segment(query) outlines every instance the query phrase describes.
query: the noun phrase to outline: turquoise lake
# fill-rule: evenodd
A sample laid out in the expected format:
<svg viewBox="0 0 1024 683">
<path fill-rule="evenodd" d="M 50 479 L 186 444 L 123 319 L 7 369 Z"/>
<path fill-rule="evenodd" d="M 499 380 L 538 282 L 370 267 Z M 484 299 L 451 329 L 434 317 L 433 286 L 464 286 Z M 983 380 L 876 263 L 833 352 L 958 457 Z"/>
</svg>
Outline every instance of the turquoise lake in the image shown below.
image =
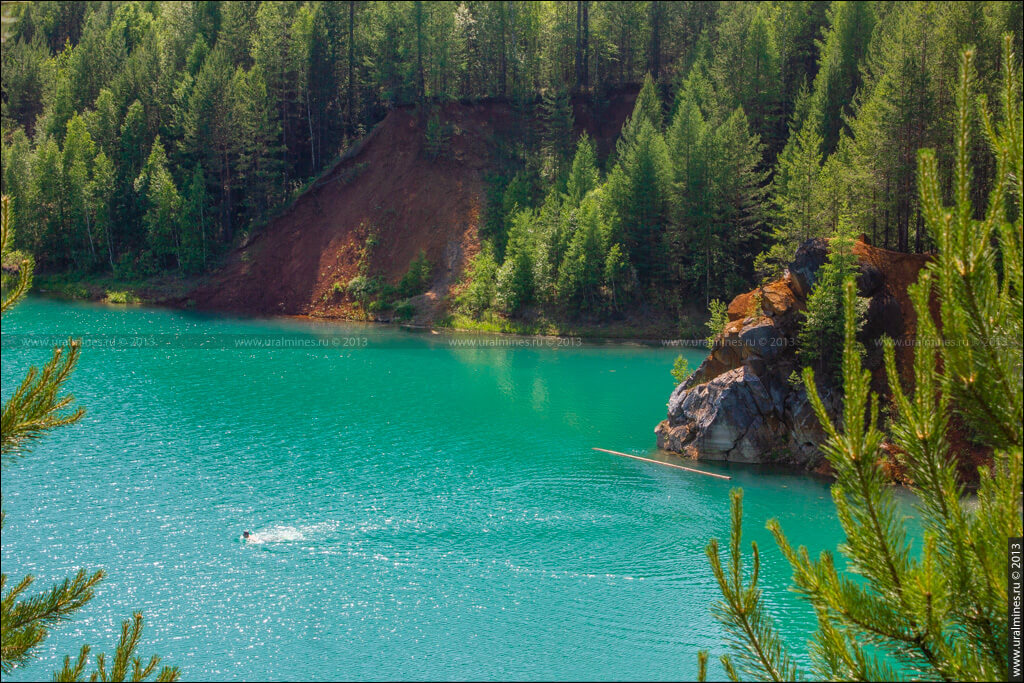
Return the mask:
<svg viewBox="0 0 1024 683">
<path fill-rule="evenodd" d="M 88 641 L 96 652 L 113 650 L 121 620 L 140 610 L 147 620 L 140 654 L 158 653 L 186 679 L 691 679 L 699 648 L 712 650 L 711 676 L 721 678 L 722 631 L 709 612 L 718 592 L 703 551 L 710 537 L 727 538 L 729 488 L 745 489 L 745 544 L 754 539 L 762 546 L 762 583 L 772 615 L 803 661 L 815 617 L 787 587 L 791 573 L 763 525 L 777 516 L 792 540 L 816 552 L 837 546 L 841 534 L 825 480 L 746 467 L 697 466 L 734 477 L 725 481 L 592 451 L 595 446 L 647 456 L 673 384 L 669 373 L 679 349 L 629 344 L 494 346 L 496 337 L 440 334 L 373 325 L 324 325 L 292 320 L 248 320 L 146 308 L 115 307 L 31 298 L 3 318 L 3 336 L 123 334 L 118 349 L 87 344 L 69 387 L 87 412 L 79 424 L 48 434 L 27 456 L 3 464 L 3 570 L 13 581 L 31 572 L 37 591 L 85 566 L 108 572 L 93 601 L 45 642 L 38 659 L 5 680 L 48 679 L 61 658 Z M 46 361 L 49 350 L 4 343 L 1 390 L 5 401 L 30 365 Z M 241 348 L 235 339 L 327 339 L 338 347 Z M 689 350 L 691 368 L 704 353 Z"/>
</svg>

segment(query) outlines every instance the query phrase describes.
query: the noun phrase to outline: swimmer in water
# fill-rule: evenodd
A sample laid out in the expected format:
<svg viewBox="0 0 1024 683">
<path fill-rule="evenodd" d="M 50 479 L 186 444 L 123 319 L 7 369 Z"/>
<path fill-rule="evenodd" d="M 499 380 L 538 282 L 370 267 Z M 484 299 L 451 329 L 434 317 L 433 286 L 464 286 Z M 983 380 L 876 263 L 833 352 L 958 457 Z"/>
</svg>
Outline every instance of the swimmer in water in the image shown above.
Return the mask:
<svg viewBox="0 0 1024 683">
<path fill-rule="evenodd" d="M 250 536 L 250 532 L 248 531 L 243 531 L 243 539 L 248 540 Z"/>
</svg>

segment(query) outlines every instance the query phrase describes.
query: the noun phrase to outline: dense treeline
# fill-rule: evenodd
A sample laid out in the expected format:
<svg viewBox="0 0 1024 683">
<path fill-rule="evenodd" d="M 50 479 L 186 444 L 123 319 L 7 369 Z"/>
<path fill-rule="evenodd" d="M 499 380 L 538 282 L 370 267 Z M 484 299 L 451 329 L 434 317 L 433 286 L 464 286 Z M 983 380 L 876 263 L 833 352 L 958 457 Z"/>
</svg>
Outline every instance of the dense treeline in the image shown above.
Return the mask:
<svg viewBox="0 0 1024 683">
<path fill-rule="evenodd" d="M 639 302 L 671 308 L 684 299 L 724 297 L 779 269 L 802 239 L 841 229 L 867 233 L 876 243 L 905 250 L 929 250 L 914 191 L 916 149 L 931 146 L 946 160 L 952 145 L 939 134 L 950 122 L 953 65 L 963 44 L 977 46 L 978 95 L 990 93 L 999 79 L 1001 34 L 1010 30 L 1020 50 L 1022 2 L 493 2 L 27 2 L 3 47 L 3 192 L 11 196 L 20 246 L 50 268 L 111 271 L 127 277 L 170 269 L 199 273 L 235 236 L 265 221 L 394 106 L 462 98 L 505 97 L 519 116 L 542 122 L 503 146 L 482 231 L 487 246 L 472 266 L 463 306 L 475 314 L 494 308 L 512 316 L 539 307 L 565 314 L 605 314 Z M 645 82 L 635 108 L 608 160 L 598 158 L 593 141 L 572 139 L 571 91 L 599 101 L 618 85 Z M 986 195 L 995 164 L 979 144 L 974 192 Z M 442 157 L 442 137 L 427 145 Z"/>
</svg>

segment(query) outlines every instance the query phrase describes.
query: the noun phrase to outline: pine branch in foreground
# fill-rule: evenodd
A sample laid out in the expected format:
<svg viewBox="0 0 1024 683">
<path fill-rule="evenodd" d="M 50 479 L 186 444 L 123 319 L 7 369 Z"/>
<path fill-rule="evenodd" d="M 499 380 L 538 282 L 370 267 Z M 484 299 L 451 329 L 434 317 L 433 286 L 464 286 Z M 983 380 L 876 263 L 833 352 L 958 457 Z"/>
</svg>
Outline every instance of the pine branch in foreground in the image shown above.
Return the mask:
<svg viewBox="0 0 1024 683">
<path fill-rule="evenodd" d="M 845 401 L 840 422 L 834 424 L 817 393 L 813 370 L 804 370 L 807 393 L 829 439 L 822 449 L 834 471 L 833 500 L 847 540 L 840 548 L 848 569 L 838 570 L 830 551 L 813 560 L 805 547 L 793 548 L 775 519 L 767 525 L 792 568 L 794 588 L 814 609 L 819 625 L 811 640 L 812 676 L 824 680 L 1008 680 L 1005 645 L 1008 637 L 1006 538 L 1022 535 L 1022 291 L 1022 139 L 1019 71 L 1009 35 L 1004 42 L 1002 120 L 995 122 L 984 99 L 973 97 L 973 51 L 963 52 L 957 101 L 954 206 L 943 204 L 934 151 L 924 150 L 919 154 L 919 188 L 925 224 L 938 247 L 937 256 L 909 291 L 918 321 L 912 387 L 903 387 L 891 339 L 885 343 L 885 363 L 894 414 L 887 435 L 879 426 L 878 398 L 870 393 L 870 373 L 861 366 L 856 340 L 855 285 L 851 278 L 844 285 L 845 334 L 842 372 Z M 725 599 L 714 611 L 730 635 L 730 643 L 745 676 L 779 681 L 786 650 L 767 624 L 756 588 L 757 550 L 749 588 L 739 581 L 740 493 L 733 493 L 732 580 L 724 573 L 714 540 L 708 554 Z M 975 441 L 993 450 L 993 465 L 981 469 L 976 500 L 968 500 L 956 474 L 956 452 L 948 418 L 951 411 L 963 419 Z M 970 130 L 975 116 L 979 116 L 997 167 L 998 178 L 983 215 L 971 205 Z M 909 476 L 923 530 L 923 547 L 912 551 L 904 516 L 881 465 L 885 458 L 881 445 L 889 438 Z M 735 681 L 737 673 L 724 657 L 727 675 Z M 698 662 L 704 672 L 706 654 Z"/>
</svg>

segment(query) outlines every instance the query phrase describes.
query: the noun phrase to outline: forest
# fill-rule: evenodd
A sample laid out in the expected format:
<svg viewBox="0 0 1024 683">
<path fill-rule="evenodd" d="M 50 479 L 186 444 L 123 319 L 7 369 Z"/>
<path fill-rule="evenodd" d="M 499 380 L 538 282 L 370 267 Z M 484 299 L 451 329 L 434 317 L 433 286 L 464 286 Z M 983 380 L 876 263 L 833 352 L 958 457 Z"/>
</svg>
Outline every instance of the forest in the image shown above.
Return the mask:
<svg viewBox="0 0 1024 683">
<path fill-rule="evenodd" d="M 266 224 L 396 107 L 413 107 L 426 120 L 426 150 L 444 164 L 447 129 L 438 107 L 449 101 L 503 101 L 519 119 L 521 135 L 494 142 L 480 250 L 468 267 L 456 304 L 472 317 L 492 311 L 511 318 L 539 308 L 557 317 L 604 318 L 638 306 L 670 313 L 727 298 L 781 272 L 799 244 L 810 237 L 863 234 L 875 245 L 907 252 L 932 251 L 915 188 L 918 149 L 933 148 L 941 169 L 951 169 L 953 100 L 959 54 L 966 45 L 976 49 L 975 97 L 993 97 L 1000 85 L 1002 35 L 1010 31 L 1016 55 L 1021 53 L 1022 2 L 413 2 L 40 2 L 4 7 L 19 14 L 2 46 L 2 192 L 10 197 L 18 249 L 33 255 L 40 270 L 139 278 L 169 271 L 191 276 L 212 269 L 226 250 Z M 574 137 L 572 97 L 599 104 L 624 88 L 640 89 L 633 112 L 607 156 L 586 136 Z M 991 189 L 996 164 L 981 134 L 974 136 L 972 195 L 980 206 Z"/>
</svg>

